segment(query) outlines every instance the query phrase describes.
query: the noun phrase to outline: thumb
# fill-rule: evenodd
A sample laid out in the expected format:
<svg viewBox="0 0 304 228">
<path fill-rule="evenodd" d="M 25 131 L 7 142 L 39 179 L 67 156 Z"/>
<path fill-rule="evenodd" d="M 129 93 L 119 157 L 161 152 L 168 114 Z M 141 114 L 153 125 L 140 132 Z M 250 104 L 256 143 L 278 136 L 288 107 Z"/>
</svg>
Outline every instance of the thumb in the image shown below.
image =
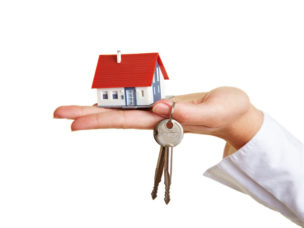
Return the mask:
<svg viewBox="0 0 304 228">
<path fill-rule="evenodd" d="M 211 109 L 207 106 L 209 105 L 203 103 L 199 104 L 187 103 L 179 102 L 175 104 L 175 106 L 173 116 L 174 119 L 181 123 L 185 124 L 194 125 L 198 124 L 203 125 L 203 124 L 208 122 L 208 120 L 212 115 Z M 173 101 L 164 99 L 156 102 L 153 106 L 152 111 L 156 114 L 162 116 L 166 118 L 169 118 L 171 111 L 173 103 Z"/>
</svg>

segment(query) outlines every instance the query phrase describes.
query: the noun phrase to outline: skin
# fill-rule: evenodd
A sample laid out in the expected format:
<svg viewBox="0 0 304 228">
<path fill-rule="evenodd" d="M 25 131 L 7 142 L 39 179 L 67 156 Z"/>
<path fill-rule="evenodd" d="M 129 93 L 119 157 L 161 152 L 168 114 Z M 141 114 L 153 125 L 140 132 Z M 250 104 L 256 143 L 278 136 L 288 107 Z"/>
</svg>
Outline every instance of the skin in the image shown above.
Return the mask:
<svg viewBox="0 0 304 228">
<path fill-rule="evenodd" d="M 255 135 L 262 125 L 263 119 L 263 114 L 252 105 L 246 93 L 239 89 L 231 87 L 220 87 L 205 93 L 197 93 L 177 96 L 169 100 L 159 100 L 153 106 L 152 110 L 131 110 L 107 109 L 94 106 L 62 106 L 57 108 L 54 113 L 54 118 L 62 118 L 74 120 L 71 126 L 72 131 L 92 129 L 118 128 L 125 129 L 153 129 L 156 124 L 163 119 L 169 117 L 174 100 L 176 103 L 173 118 L 182 124 L 185 132 L 210 135 L 222 138 L 227 141 L 224 158 L 242 147 Z"/>
</svg>

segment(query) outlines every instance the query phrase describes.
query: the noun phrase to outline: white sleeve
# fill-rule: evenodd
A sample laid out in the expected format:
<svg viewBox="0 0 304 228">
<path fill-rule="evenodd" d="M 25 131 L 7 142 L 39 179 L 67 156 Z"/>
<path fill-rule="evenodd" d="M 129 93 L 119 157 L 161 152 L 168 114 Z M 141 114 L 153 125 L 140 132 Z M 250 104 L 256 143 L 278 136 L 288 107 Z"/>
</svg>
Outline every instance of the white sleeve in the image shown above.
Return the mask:
<svg viewBox="0 0 304 228">
<path fill-rule="evenodd" d="M 262 204 L 270 208 L 278 211 L 291 220 L 304 228 L 304 145 L 269 116 L 264 113 L 264 121 L 261 128 L 255 136 L 244 146 L 236 152 L 222 160 L 220 163 L 207 170 L 204 175 L 220 182 L 226 185 L 249 195 Z"/>
</svg>

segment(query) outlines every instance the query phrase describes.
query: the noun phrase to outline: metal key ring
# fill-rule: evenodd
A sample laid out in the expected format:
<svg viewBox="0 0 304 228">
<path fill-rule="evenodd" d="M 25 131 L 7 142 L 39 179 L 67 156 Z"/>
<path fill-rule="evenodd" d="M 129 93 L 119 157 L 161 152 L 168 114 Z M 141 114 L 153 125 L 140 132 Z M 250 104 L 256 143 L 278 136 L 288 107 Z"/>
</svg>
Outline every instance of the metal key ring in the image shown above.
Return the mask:
<svg viewBox="0 0 304 228">
<path fill-rule="evenodd" d="M 175 103 L 177 102 L 173 102 L 171 110 L 170 117 L 168 122 L 172 122 L 174 110 L 175 108 Z"/>
</svg>

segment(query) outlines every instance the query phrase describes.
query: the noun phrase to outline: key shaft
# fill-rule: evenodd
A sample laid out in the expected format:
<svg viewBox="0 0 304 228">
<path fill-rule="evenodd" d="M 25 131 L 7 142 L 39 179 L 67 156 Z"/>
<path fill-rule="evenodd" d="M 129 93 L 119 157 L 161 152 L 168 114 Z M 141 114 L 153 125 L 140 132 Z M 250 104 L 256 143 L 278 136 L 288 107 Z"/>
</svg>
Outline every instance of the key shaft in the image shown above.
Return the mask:
<svg viewBox="0 0 304 228">
<path fill-rule="evenodd" d="M 165 196 L 164 200 L 167 205 L 170 201 L 170 190 L 172 174 L 172 163 L 173 147 L 166 147 L 165 156 L 164 176 L 165 190 Z"/>
<path fill-rule="evenodd" d="M 154 182 L 154 186 L 151 195 L 153 200 L 157 197 L 157 193 L 159 184 L 161 181 L 162 176 L 163 172 L 164 164 L 164 160 L 165 152 L 166 148 L 161 146 L 160 149 L 159 155 L 156 168 L 155 171 Z"/>
</svg>

